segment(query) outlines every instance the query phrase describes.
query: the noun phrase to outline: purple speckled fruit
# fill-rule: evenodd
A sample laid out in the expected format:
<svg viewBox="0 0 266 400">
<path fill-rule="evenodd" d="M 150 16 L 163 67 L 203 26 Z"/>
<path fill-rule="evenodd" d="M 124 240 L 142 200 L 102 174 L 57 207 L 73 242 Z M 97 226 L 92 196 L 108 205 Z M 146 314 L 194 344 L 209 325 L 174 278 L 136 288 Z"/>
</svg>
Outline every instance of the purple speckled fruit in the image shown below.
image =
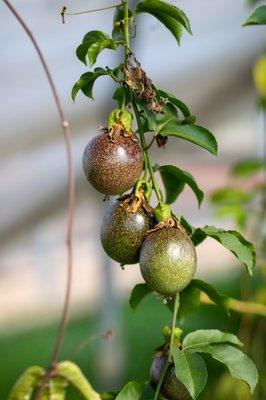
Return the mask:
<svg viewBox="0 0 266 400">
<path fill-rule="evenodd" d="M 137 141 L 133 141 L 131 137 L 117 136 L 113 142 L 106 132 L 93 138 L 86 147 L 83 156 L 83 168 L 88 180 L 97 191 L 107 195 L 120 195 L 132 188 L 138 179 L 143 169 L 143 158 L 141 149 Z"/>
</svg>

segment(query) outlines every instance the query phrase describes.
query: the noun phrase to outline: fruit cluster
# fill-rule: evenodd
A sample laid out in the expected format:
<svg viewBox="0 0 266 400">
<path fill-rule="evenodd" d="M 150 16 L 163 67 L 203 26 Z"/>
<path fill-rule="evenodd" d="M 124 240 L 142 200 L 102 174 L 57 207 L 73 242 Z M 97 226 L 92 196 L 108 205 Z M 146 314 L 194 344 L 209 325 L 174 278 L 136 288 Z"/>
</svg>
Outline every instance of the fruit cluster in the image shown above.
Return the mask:
<svg viewBox="0 0 266 400">
<path fill-rule="evenodd" d="M 83 168 L 87 178 L 94 188 L 107 196 L 112 195 L 120 196 L 107 211 L 103 219 L 100 231 L 102 245 L 108 256 L 122 265 L 139 263 L 142 276 L 152 290 L 166 296 L 172 296 L 186 287 L 190 282 L 196 270 L 196 254 L 194 246 L 183 227 L 179 224 L 178 220 L 171 212 L 169 206 L 161 202 L 154 210 L 149 204 L 150 190 L 150 183 L 142 176 L 144 155 L 136 135 L 132 131 L 132 115 L 128 109 L 116 109 L 110 114 L 108 128 L 101 128 L 101 133 L 92 139 L 86 147 L 83 156 Z M 132 188 L 129 194 L 123 194 Z"/>
</svg>

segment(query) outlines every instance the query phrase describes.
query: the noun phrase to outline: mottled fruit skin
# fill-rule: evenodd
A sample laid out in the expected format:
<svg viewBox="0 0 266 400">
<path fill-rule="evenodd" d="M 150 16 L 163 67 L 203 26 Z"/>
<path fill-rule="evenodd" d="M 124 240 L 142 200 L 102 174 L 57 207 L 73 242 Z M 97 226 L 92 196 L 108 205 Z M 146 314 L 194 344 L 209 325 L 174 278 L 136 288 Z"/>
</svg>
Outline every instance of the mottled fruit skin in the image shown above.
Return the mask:
<svg viewBox="0 0 266 400">
<path fill-rule="evenodd" d="M 106 132 L 93 138 L 86 147 L 83 156 L 83 168 L 88 180 L 96 190 L 107 195 L 120 195 L 132 188 L 138 179 L 143 169 L 143 158 L 141 149 L 137 141 L 132 140 L 132 138 L 121 136 L 116 137 L 113 142 Z"/>
<path fill-rule="evenodd" d="M 195 248 L 189 237 L 179 229 L 165 227 L 152 233 L 146 238 L 141 247 L 139 264 L 142 275 L 147 284 L 156 292 L 166 295 L 172 295 L 184 289 L 190 282 L 196 271 L 197 260 Z"/>
<path fill-rule="evenodd" d="M 169 367 L 167 371 L 163 382 L 161 388 L 160 392 L 162 396 L 169 400 L 186 400 L 190 398 L 189 393 L 186 388 L 176 377 L 174 367 L 173 365 L 169 365 Z M 150 384 L 155 390 L 161 374 L 166 361 L 166 355 L 155 355 L 151 368 L 150 373 Z"/>
<path fill-rule="evenodd" d="M 145 235 L 152 226 L 152 220 L 141 207 L 136 213 L 126 211 L 126 205 L 121 204 L 121 202 L 117 202 L 109 208 L 104 216 L 100 230 L 101 242 L 105 251 L 109 257 L 123 265 L 128 264 L 134 264 L 138 262 L 141 245 Z"/>
</svg>

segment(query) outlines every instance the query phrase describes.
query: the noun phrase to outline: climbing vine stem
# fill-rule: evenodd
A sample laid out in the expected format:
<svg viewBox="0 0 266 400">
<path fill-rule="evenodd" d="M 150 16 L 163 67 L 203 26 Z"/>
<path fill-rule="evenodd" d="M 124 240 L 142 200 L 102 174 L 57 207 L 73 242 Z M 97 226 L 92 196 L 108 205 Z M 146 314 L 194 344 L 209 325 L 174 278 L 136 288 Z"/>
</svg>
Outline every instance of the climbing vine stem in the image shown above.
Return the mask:
<svg viewBox="0 0 266 400">
<path fill-rule="evenodd" d="M 58 112 L 65 140 L 66 145 L 68 176 L 68 216 L 66 240 L 67 252 L 67 271 L 66 286 L 63 310 L 53 350 L 49 367 L 47 372 L 43 379 L 43 383 L 40 387 L 36 395 L 36 400 L 40 398 L 45 384 L 49 380 L 57 361 L 63 340 L 68 321 L 70 300 L 71 294 L 73 261 L 72 250 L 73 245 L 72 242 L 74 205 L 75 201 L 75 187 L 72 152 L 71 139 L 71 134 L 68 121 L 66 119 L 61 102 L 58 95 L 56 87 L 43 54 L 32 32 L 26 23 L 11 3 L 7 0 L 3 0 L 29 37 L 37 53 L 44 70 L 52 92 Z"/>
<path fill-rule="evenodd" d="M 173 314 L 171 331 L 171 335 L 170 340 L 168 353 L 166 361 L 159 380 L 156 389 L 154 397 L 154 400 L 157 400 L 160 392 L 163 381 L 169 365 L 171 361 L 171 353 L 174 340 L 174 331 L 176 324 L 177 313 L 179 308 L 180 300 L 179 293 L 176 293 L 175 298 Z"/>
</svg>

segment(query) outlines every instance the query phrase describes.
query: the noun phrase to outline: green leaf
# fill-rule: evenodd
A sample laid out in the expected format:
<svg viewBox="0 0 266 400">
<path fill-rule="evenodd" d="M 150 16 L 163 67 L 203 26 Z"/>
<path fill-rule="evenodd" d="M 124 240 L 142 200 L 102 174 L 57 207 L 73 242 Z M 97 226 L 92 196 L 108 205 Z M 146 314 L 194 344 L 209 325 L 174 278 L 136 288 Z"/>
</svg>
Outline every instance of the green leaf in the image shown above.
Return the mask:
<svg viewBox="0 0 266 400">
<path fill-rule="evenodd" d="M 102 50 L 106 48 L 115 50 L 117 49 L 117 45 L 114 40 L 105 33 L 101 31 L 94 30 L 89 32 L 84 36 L 82 44 L 77 47 L 76 53 L 77 57 L 86 65 L 87 65 L 86 59 L 88 56 L 91 67 L 95 63 L 98 55 Z"/>
<path fill-rule="evenodd" d="M 86 400 L 101 400 L 100 394 L 95 391 L 90 384 L 78 366 L 74 363 L 70 361 L 63 361 L 58 363 L 57 370 L 57 374 L 75 387 Z"/>
<path fill-rule="evenodd" d="M 137 382 L 133 381 L 131 381 L 124 386 L 118 395 L 117 394 L 116 400 L 139 400 L 141 396 L 141 387 Z"/>
<path fill-rule="evenodd" d="M 215 204 L 231 205 L 234 204 L 244 204 L 250 201 L 253 196 L 253 194 L 245 191 L 239 188 L 233 187 L 224 187 L 213 192 L 210 197 L 212 203 Z"/>
<path fill-rule="evenodd" d="M 266 5 L 265 5 L 258 7 L 249 17 L 245 23 L 244 22 L 243 26 L 256 25 L 265 25 L 266 23 Z"/>
<path fill-rule="evenodd" d="M 118 105 L 119 108 L 123 108 L 125 107 L 131 102 L 132 98 L 131 92 L 127 86 L 122 86 L 117 88 L 113 95 L 113 99 L 117 101 Z"/>
<path fill-rule="evenodd" d="M 247 178 L 252 176 L 256 174 L 264 169 L 266 169 L 266 162 L 262 160 L 256 159 L 246 159 L 248 160 L 243 160 L 239 162 L 234 165 L 231 172 L 233 176 Z"/>
<path fill-rule="evenodd" d="M 107 70 L 100 68 L 95 68 L 94 72 L 88 72 L 83 74 L 80 78 L 75 84 L 72 89 L 71 96 L 73 101 L 75 101 L 76 96 L 80 89 L 82 91 L 84 95 L 92 99 L 94 99 L 93 94 L 93 87 L 96 80 L 96 79 L 100 77 L 100 76 L 109 75 L 111 74 L 111 70 Z"/>
<path fill-rule="evenodd" d="M 253 393 L 256 387 L 258 380 L 258 374 L 255 366 L 251 359 L 239 350 L 229 345 L 225 344 L 219 344 L 211 346 L 203 346 L 196 351 L 210 354 L 213 358 L 227 366 L 232 376 L 236 378 L 245 381 L 249 385 L 251 393 Z"/>
<path fill-rule="evenodd" d="M 216 329 L 209 329 L 205 330 L 197 330 L 188 334 L 184 339 L 182 345 L 183 350 L 192 349 L 197 352 L 197 348 L 200 347 L 209 345 L 213 344 L 228 343 L 239 346 L 243 345 L 235 335 L 228 333 L 226 333 Z"/>
<path fill-rule="evenodd" d="M 172 136 L 181 138 L 189 141 L 194 143 L 203 148 L 204 148 L 213 154 L 217 155 L 217 143 L 212 133 L 205 128 L 197 125 L 181 125 L 177 120 L 172 120 L 167 123 L 160 129 L 158 133 L 159 133 L 163 136 Z"/>
<path fill-rule="evenodd" d="M 228 297 L 217 292 L 217 290 L 210 284 L 202 280 L 197 279 L 193 279 L 190 283 L 191 286 L 199 289 L 207 295 L 216 305 L 220 307 L 228 314 L 229 314 L 229 310 L 228 305 L 229 299 Z"/>
<path fill-rule="evenodd" d="M 193 400 L 197 398 L 200 393 L 203 389 L 207 381 L 207 372 L 205 363 L 203 359 L 196 353 L 189 351 L 182 351 L 175 347 L 172 350 L 172 354 L 174 362 L 175 368 L 175 373 L 177 378 L 182 382 L 189 392 Z"/>
<path fill-rule="evenodd" d="M 180 23 L 188 32 L 192 34 L 190 24 L 188 18 L 184 12 L 175 6 L 165 1 L 159 0 L 143 0 L 137 4 L 136 11 L 138 13 L 140 13 L 145 12 L 155 16 L 156 17 L 157 15 L 168 16 Z"/>
<path fill-rule="evenodd" d="M 208 236 L 211 237 L 219 242 L 225 247 L 229 250 L 237 257 L 239 261 L 245 265 L 251 276 L 256 263 L 256 254 L 253 246 L 250 242 L 246 241 L 242 235 L 236 231 L 231 231 L 233 230 L 226 231 L 222 229 L 211 226 L 206 226 L 201 229 L 197 229 L 195 233 L 198 231 L 202 236 L 202 232 Z"/>
<path fill-rule="evenodd" d="M 142 283 L 134 286 L 133 290 L 132 290 L 129 302 L 131 309 L 135 311 L 140 302 L 148 295 L 153 292 L 151 290 L 146 283 Z"/>
<path fill-rule="evenodd" d="M 178 99 L 173 95 L 168 92 L 167 92 L 160 90 L 156 90 L 156 92 L 160 97 L 162 99 L 167 99 L 167 101 L 177 107 L 183 114 L 185 118 L 187 118 L 191 117 L 191 114 L 189 109 L 185 103 Z"/>
<path fill-rule="evenodd" d="M 183 189 L 185 184 L 189 186 L 194 193 L 198 201 L 199 207 L 204 197 L 204 193 L 200 190 L 194 178 L 189 172 L 182 170 L 177 167 L 170 165 L 159 166 L 159 170 L 166 190 L 166 204 L 170 204 L 174 202 Z"/>
<path fill-rule="evenodd" d="M 30 367 L 22 374 L 13 387 L 8 397 L 8 400 L 13 400 L 30 399 L 32 395 L 33 391 L 38 385 L 40 380 L 43 376 L 45 374 L 45 370 L 41 367 L 37 366 L 33 366 L 31 367 Z"/>
</svg>

